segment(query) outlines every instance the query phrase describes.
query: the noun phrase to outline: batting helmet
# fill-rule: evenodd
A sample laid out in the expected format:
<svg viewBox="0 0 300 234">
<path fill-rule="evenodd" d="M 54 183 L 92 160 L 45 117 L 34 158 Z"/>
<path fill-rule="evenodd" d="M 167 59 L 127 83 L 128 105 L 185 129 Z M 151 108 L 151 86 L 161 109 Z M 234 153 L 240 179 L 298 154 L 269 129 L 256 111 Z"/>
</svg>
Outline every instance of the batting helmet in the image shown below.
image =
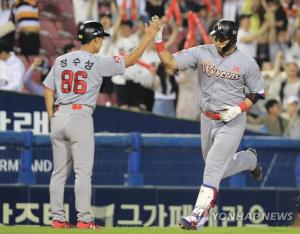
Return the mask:
<svg viewBox="0 0 300 234">
<path fill-rule="evenodd" d="M 213 29 L 210 33 L 210 34 L 214 39 L 219 40 L 230 40 L 228 44 L 224 47 L 223 46 L 222 52 L 225 52 L 229 50 L 230 48 L 235 47 L 236 41 L 237 41 L 238 25 L 234 21 L 222 19 L 223 20 L 219 20 L 214 26 Z"/>
<path fill-rule="evenodd" d="M 78 35 L 78 40 L 81 41 L 82 44 L 85 44 L 97 37 L 107 37 L 111 35 L 105 32 L 104 33 L 103 25 L 102 27 L 101 23 L 94 21 L 86 21 L 79 26 Z"/>
</svg>

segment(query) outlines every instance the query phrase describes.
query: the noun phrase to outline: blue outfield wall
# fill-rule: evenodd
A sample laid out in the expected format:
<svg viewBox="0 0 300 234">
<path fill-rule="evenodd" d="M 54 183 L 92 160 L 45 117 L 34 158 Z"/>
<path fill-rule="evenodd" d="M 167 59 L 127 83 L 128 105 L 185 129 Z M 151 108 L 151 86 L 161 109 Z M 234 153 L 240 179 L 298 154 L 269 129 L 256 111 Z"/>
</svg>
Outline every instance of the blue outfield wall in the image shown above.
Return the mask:
<svg viewBox="0 0 300 234">
<path fill-rule="evenodd" d="M 181 216 L 189 215 L 192 209 L 198 193 L 198 188 L 185 188 L 179 187 L 175 188 L 157 187 L 127 187 L 105 186 L 107 187 L 94 186 L 92 193 L 92 211 L 97 223 L 106 226 L 176 226 L 177 222 Z M 299 190 L 293 189 L 276 189 L 221 189 L 218 196 L 218 200 L 216 206 L 211 209 L 208 226 L 286 226 L 292 224 L 296 214 L 300 212 L 296 199 L 299 195 Z M 0 223 L 7 225 L 23 225 L 27 224 L 36 225 L 50 225 L 49 197 L 49 188 L 46 186 L 10 186 L 0 186 Z M 74 224 L 76 220 L 76 212 L 74 206 L 74 188 L 68 185 L 65 191 L 65 209 L 67 217 Z"/>
<path fill-rule="evenodd" d="M 200 124 L 196 121 L 183 120 L 154 115 L 150 113 L 140 113 L 122 110 L 117 108 L 97 106 L 93 115 L 95 132 L 112 132 L 116 133 L 129 132 L 156 133 L 191 133 L 198 134 L 200 131 Z M 13 130 L 13 131 L 28 130 L 32 131 L 36 134 L 48 134 L 49 132 L 48 116 L 46 111 L 43 97 L 6 91 L 0 91 L 0 131 Z M 254 133 L 246 131 L 246 135 L 253 135 Z"/>
<path fill-rule="evenodd" d="M 97 106 L 93 115 L 95 132 L 113 132 L 117 133 L 124 132 L 132 132 L 136 131 L 146 133 L 200 133 L 200 127 L 199 122 L 194 121 L 182 120 L 154 115 L 150 113 L 140 113 L 113 108 L 111 107 Z M 23 130 L 30 130 L 37 134 L 45 134 L 49 133 L 48 118 L 43 97 L 6 91 L 0 91 L 0 123 L 0 131 L 12 130 L 16 131 Z"/>
<path fill-rule="evenodd" d="M 141 186 L 145 185 L 162 186 L 198 186 L 202 184 L 202 179 L 204 164 L 201 154 L 200 139 L 199 135 L 165 134 L 142 134 L 138 133 L 120 134 L 103 133 L 95 135 L 96 143 L 95 160 L 93 172 L 93 185 L 128 185 Z M 13 132 L 0 132 L 0 184 L 10 184 L 14 183 L 29 184 L 49 184 L 52 168 L 52 150 L 49 136 L 34 135 L 30 132 L 17 133 Z M 252 147 L 257 149 L 259 162 L 263 167 L 265 176 L 262 181 L 256 182 L 251 176 L 249 172 L 242 173 L 222 181 L 221 187 L 300 187 L 300 141 L 275 137 L 255 136 L 245 136 L 240 144 L 239 151 Z M 74 174 L 68 179 L 68 184 L 74 184 Z"/>
</svg>

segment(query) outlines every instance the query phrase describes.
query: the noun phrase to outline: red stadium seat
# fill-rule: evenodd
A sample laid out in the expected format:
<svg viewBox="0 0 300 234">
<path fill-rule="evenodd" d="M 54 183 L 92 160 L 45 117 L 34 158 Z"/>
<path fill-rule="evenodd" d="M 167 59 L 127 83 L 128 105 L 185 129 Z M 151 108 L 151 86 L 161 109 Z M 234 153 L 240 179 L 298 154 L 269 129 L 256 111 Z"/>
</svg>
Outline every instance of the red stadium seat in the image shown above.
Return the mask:
<svg viewBox="0 0 300 234">
<path fill-rule="evenodd" d="M 61 0 L 57 2 L 57 6 L 59 7 L 61 12 L 66 12 L 72 15 L 74 14 L 73 8 L 73 4 L 72 0 Z"/>
<path fill-rule="evenodd" d="M 17 55 L 17 57 L 21 60 L 25 67 L 25 69 L 29 69 L 27 68 L 31 65 L 30 64 L 28 60 L 24 55 Z"/>
<path fill-rule="evenodd" d="M 33 80 L 38 83 L 40 83 L 41 79 L 41 73 L 37 71 L 34 71 L 32 75 L 32 80 Z"/>
<path fill-rule="evenodd" d="M 44 31 L 46 31 L 50 33 L 52 37 L 53 36 L 57 35 L 57 30 L 56 26 L 52 21 L 46 20 L 42 20 L 40 21 L 41 25 L 41 29 Z"/>
<path fill-rule="evenodd" d="M 51 36 L 50 33 L 45 31 L 47 33 L 44 33 L 40 35 L 41 45 L 42 48 L 45 49 L 47 55 L 52 55 L 56 54 L 56 47 L 55 42 L 56 44 L 56 38 Z"/>
<path fill-rule="evenodd" d="M 76 27 L 74 22 L 73 11 L 73 4 L 72 0 L 40 0 L 39 3 L 40 18 L 41 28 L 40 36 L 41 42 L 41 51 L 48 56 L 53 56 L 61 52 L 61 48 L 67 43 L 74 39 L 74 36 L 77 32 Z"/>
<path fill-rule="evenodd" d="M 57 57 L 56 55 L 52 56 L 49 56 L 48 58 L 51 65 L 52 66 L 54 64 L 55 60 Z"/>
</svg>

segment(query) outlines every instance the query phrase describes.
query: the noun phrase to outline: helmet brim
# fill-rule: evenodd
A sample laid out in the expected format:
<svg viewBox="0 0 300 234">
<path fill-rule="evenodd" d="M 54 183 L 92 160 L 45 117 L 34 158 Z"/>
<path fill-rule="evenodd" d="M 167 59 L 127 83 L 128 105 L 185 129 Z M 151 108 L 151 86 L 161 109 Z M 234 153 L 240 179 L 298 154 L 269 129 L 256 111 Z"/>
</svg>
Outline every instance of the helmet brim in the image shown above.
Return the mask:
<svg viewBox="0 0 300 234">
<path fill-rule="evenodd" d="M 110 34 L 105 32 L 102 34 L 102 37 L 110 37 Z"/>
<path fill-rule="evenodd" d="M 211 36 L 215 35 L 217 31 L 218 30 L 212 30 L 210 33 Z"/>
<path fill-rule="evenodd" d="M 210 35 L 216 38 L 216 39 L 225 40 L 231 40 L 231 37 L 228 35 L 222 32 L 217 30 L 212 30 L 214 31 L 211 31 Z"/>
<path fill-rule="evenodd" d="M 111 35 L 103 31 L 101 32 L 97 31 L 99 32 L 95 32 L 93 33 L 94 37 L 103 37 L 101 38 L 105 37 L 109 37 Z"/>
</svg>

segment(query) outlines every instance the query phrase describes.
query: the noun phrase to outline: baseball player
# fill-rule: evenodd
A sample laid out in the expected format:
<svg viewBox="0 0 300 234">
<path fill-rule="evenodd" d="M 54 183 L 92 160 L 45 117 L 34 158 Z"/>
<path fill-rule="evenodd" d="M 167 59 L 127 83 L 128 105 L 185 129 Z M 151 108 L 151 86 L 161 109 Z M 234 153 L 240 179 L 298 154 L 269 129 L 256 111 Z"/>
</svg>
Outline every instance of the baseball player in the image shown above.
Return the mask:
<svg viewBox="0 0 300 234">
<path fill-rule="evenodd" d="M 101 47 L 103 38 L 109 36 L 103 29 L 102 25 L 97 22 L 90 21 L 83 23 L 79 29 L 78 37 L 81 42 L 81 46 L 80 50 L 68 53 L 57 58 L 51 70 L 43 83 L 45 87 L 45 99 L 48 115 L 51 122 L 51 138 L 53 150 L 53 170 L 50 183 L 50 202 L 52 217 L 52 227 L 57 228 L 68 228 L 71 226 L 66 219 L 63 205 L 64 191 L 64 186 L 73 166 L 75 173 L 75 207 L 78 213 L 77 218 L 77 228 L 97 228 L 90 213 L 91 205 L 91 178 L 94 159 L 94 133 L 92 115 L 103 78 L 101 77 L 119 75 L 124 74 L 125 68 L 133 65 L 140 57 L 159 29 L 159 17 L 154 17 L 146 27 L 144 36 L 137 48 L 128 55 L 123 57 L 104 57 L 99 55 L 95 55 Z M 56 92 L 56 100 L 53 99 Z"/>
<path fill-rule="evenodd" d="M 261 179 L 262 175 L 262 168 L 257 165 L 257 157 L 255 149 L 250 149 L 236 153 L 236 151 L 244 133 L 246 122 L 246 110 L 248 109 L 260 99 L 264 99 L 264 86 L 260 70 L 255 60 L 237 49 L 236 44 L 238 27 L 235 22 L 223 19 L 217 22 L 210 34 L 214 44 L 205 45 L 201 45 L 185 50 L 179 52 L 173 55 L 165 50 L 162 38 L 162 26 L 155 38 L 156 49 L 161 60 L 166 68 L 183 70 L 188 69 L 193 69 L 197 71 L 200 87 L 201 97 L 200 101 L 201 111 L 201 138 L 202 152 L 205 163 L 203 182 L 195 206 L 190 216 L 182 217 L 178 224 L 184 229 L 201 229 L 207 221 L 209 209 L 214 206 L 218 191 L 221 179 L 228 177 L 242 171 L 247 170 L 251 171 L 255 179 Z M 245 95 L 245 86 L 251 91 Z"/>
</svg>

